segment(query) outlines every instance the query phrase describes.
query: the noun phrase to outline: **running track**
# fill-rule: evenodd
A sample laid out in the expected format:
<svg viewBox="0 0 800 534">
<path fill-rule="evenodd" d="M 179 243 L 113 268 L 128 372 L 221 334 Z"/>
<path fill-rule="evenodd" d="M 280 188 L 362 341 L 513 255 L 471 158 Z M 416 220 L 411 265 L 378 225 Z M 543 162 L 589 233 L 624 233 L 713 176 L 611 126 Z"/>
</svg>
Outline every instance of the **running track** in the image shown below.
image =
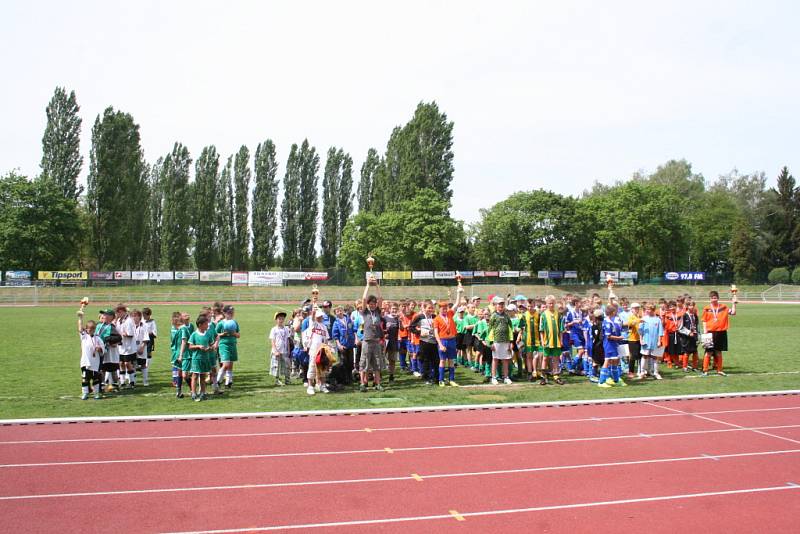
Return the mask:
<svg viewBox="0 0 800 534">
<path fill-rule="evenodd" d="M 0 513 L 7 532 L 187 532 L 210 531 L 233 532 L 300 529 L 324 532 L 480 532 L 497 531 L 604 532 L 626 530 L 640 532 L 794 532 L 800 512 L 800 394 L 772 395 L 540 407 L 318 416 L 9 425 L 0 426 Z"/>
</svg>

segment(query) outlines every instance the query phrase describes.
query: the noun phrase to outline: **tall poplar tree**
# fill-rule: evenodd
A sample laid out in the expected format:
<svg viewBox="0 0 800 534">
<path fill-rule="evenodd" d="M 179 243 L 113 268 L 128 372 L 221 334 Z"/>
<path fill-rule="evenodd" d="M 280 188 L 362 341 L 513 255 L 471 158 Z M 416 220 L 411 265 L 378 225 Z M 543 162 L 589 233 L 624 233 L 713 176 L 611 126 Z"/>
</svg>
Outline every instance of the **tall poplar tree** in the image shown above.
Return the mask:
<svg viewBox="0 0 800 534">
<path fill-rule="evenodd" d="M 299 154 L 300 164 L 300 186 L 299 203 L 298 254 L 301 267 L 306 268 L 314 267 L 316 260 L 316 248 L 318 205 L 319 158 L 315 148 L 310 145 L 307 139 L 301 145 Z"/>
<path fill-rule="evenodd" d="M 338 212 L 339 218 L 338 232 L 337 253 L 341 246 L 342 240 L 343 230 L 353 211 L 353 181 L 352 172 L 353 162 L 352 158 L 348 153 L 344 153 L 341 162 L 341 178 L 339 186 Z"/>
<path fill-rule="evenodd" d="M 287 161 L 283 184 L 284 195 L 281 205 L 281 233 L 283 245 L 282 262 L 285 268 L 299 267 L 299 232 L 300 184 L 301 162 L 297 144 L 292 144 Z"/>
<path fill-rule="evenodd" d="M 90 168 L 87 180 L 87 205 L 89 213 L 91 244 L 96 267 L 120 269 L 140 264 L 143 244 L 145 209 L 132 209 L 144 205 L 146 194 L 146 168 L 141 150 L 139 128 L 131 115 L 108 107 L 101 116 L 97 117 L 92 130 L 92 145 L 90 153 Z"/>
<path fill-rule="evenodd" d="M 76 183 L 83 164 L 83 158 L 80 153 L 80 135 L 82 120 L 78 115 L 80 108 L 77 103 L 74 91 L 67 94 L 65 88 L 57 87 L 46 109 L 47 123 L 42 140 L 42 157 L 41 164 L 42 176 L 52 179 L 65 198 L 76 201 L 83 189 Z"/>
<path fill-rule="evenodd" d="M 268 139 L 257 146 L 254 159 L 255 186 L 252 202 L 252 222 L 253 236 L 252 259 L 253 268 L 266 268 L 273 265 L 275 260 L 277 243 L 277 202 L 278 190 L 277 173 L 278 165 L 276 157 L 276 151 L 274 143 Z"/>
<path fill-rule="evenodd" d="M 195 167 L 195 184 L 193 190 L 194 200 L 192 214 L 194 234 L 194 256 L 196 267 L 200 269 L 214 269 L 217 265 L 217 256 L 216 241 L 218 218 L 216 211 L 218 206 L 219 156 L 215 147 L 211 145 L 203 148 Z"/>
<path fill-rule="evenodd" d="M 233 260 L 233 252 L 235 241 L 234 212 L 233 208 L 234 204 L 234 196 L 232 180 L 232 173 L 233 157 L 229 156 L 226 164 L 221 172 L 218 198 L 217 221 L 218 232 L 217 241 L 217 249 L 219 256 L 219 265 L 226 268 L 232 268 Z"/>
<path fill-rule="evenodd" d="M 249 203 L 248 198 L 251 175 L 249 164 L 249 149 L 243 144 L 236 155 L 234 162 L 234 172 L 233 176 L 235 204 L 234 208 L 235 234 L 233 263 L 235 269 L 246 269 L 248 265 L 248 247 L 250 238 L 248 214 Z"/>
<path fill-rule="evenodd" d="M 160 178 L 162 169 L 165 159 L 160 157 L 149 169 L 148 176 L 148 195 L 147 207 L 145 211 L 147 215 L 146 226 L 146 241 L 143 266 L 146 270 L 155 269 L 161 264 L 161 244 L 163 197 L 163 191 Z"/>
<path fill-rule="evenodd" d="M 343 152 L 332 146 L 328 151 L 323 177 L 322 206 L 322 217 L 320 237 L 322 266 L 327 267 L 335 266 L 339 243 L 339 202 Z"/>
<path fill-rule="evenodd" d="M 163 224 L 161 240 L 161 266 L 173 270 L 188 267 L 188 249 L 190 241 L 190 220 L 187 213 L 187 206 L 189 206 L 190 196 L 189 178 L 192 161 L 188 150 L 184 145 L 176 142 L 171 153 L 166 156 L 162 167 L 161 180 L 163 187 Z"/>
<path fill-rule="evenodd" d="M 359 184 L 357 189 L 358 205 L 359 213 L 364 213 L 372 211 L 373 189 L 373 184 L 375 173 L 380 163 L 380 158 L 375 147 L 368 150 L 367 156 L 361 167 Z"/>
</svg>

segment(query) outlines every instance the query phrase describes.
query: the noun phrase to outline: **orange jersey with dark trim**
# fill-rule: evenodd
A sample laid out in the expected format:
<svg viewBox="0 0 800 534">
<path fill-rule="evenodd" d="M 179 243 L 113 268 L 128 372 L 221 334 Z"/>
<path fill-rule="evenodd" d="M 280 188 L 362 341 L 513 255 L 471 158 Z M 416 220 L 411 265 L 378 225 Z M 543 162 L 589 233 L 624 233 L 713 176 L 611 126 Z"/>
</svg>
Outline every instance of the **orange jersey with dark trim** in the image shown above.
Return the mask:
<svg viewBox="0 0 800 534">
<path fill-rule="evenodd" d="M 710 305 L 703 308 L 702 320 L 705 325 L 707 332 L 718 332 L 727 331 L 729 327 L 729 308 L 724 304 L 720 304 L 715 308 Z"/>
</svg>

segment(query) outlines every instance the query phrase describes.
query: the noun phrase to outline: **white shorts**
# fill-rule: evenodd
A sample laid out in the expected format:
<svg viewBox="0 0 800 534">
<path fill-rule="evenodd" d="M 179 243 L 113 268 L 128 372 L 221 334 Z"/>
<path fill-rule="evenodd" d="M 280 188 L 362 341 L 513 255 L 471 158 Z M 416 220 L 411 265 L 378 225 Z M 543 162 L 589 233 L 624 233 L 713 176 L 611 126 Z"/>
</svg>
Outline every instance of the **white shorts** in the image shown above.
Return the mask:
<svg viewBox="0 0 800 534">
<path fill-rule="evenodd" d="M 492 346 L 493 359 L 504 360 L 508 360 L 512 358 L 511 346 L 510 342 L 495 342 Z"/>
<path fill-rule="evenodd" d="M 617 349 L 618 357 L 627 358 L 630 356 L 629 346 L 626 344 L 621 344 L 617 346 Z"/>
<path fill-rule="evenodd" d="M 641 348 L 641 355 L 645 356 L 658 357 L 663 356 L 664 352 L 664 347 L 659 347 L 652 349 L 647 349 Z"/>
</svg>

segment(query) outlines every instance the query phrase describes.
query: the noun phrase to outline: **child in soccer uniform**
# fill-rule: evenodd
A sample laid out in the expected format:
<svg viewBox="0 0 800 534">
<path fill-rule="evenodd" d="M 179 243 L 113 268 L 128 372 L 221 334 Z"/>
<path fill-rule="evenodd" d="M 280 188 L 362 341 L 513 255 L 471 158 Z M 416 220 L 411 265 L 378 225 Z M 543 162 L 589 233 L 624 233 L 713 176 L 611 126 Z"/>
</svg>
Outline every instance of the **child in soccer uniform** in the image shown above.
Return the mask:
<svg viewBox="0 0 800 534">
<path fill-rule="evenodd" d="M 95 399 L 101 399 L 101 392 L 102 378 L 100 372 L 101 361 L 104 350 L 104 344 L 102 339 L 96 335 L 96 325 L 95 321 L 88 321 L 85 326 L 83 322 L 84 314 L 83 308 L 77 312 L 78 320 L 77 325 L 81 346 L 81 356 L 80 361 L 82 394 L 80 399 L 84 400 L 88 399 L 90 390 L 93 390 Z"/>
<path fill-rule="evenodd" d="M 495 308 L 489 319 L 488 325 L 489 331 L 487 340 L 491 340 L 492 355 L 491 368 L 491 381 L 492 385 L 498 385 L 498 362 L 502 362 L 502 368 L 503 382 L 510 385 L 512 382 L 509 376 L 509 362 L 512 356 L 511 347 L 512 331 L 511 318 L 505 310 L 505 302 L 502 297 L 496 296 L 491 300 Z"/>
<path fill-rule="evenodd" d="M 444 388 L 445 384 L 452 386 L 459 386 L 455 381 L 455 370 L 454 363 L 457 356 L 457 331 L 453 309 L 449 305 L 449 301 L 439 301 L 439 314 L 433 319 L 433 327 L 435 339 L 438 347 L 439 364 L 438 367 L 439 386 Z M 459 284 L 457 291 L 456 302 L 460 302 L 464 291 L 463 287 Z M 448 382 L 445 383 L 444 379 L 446 369 L 448 373 Z"/>
<path fill-rule="evenodd" d="M 275 313 L 274 319 L 276 323 L 270 331 L 269 335 L 269 339 L 271 346 L 270 369 L 270 375 L 274 377 L 276 386 L 282 386 L 289 383 L 290 379 L 290 367 L 291 363 L 290 344 L 290 340 L 292 333 L 290 328 L 285 326 L 286 312 L 280 311 Z M 338 312 L 342 308 L 337 308 Z M 334 330 L 336 329 L 336 325 L 334 325 Z"/>
<path fill-rule="evenodd" d="M 727 331 L 729 327 L 729 317 L 736 314 L 737 299 L 735 294 L 730 308 L 719 302 L 719 295 L 717 291 L 711 291 L 709 295 L 710 299 L 710 304 L 704 307 L 702 317 L 704 333 L 711 333 L 711 346 L 705 349 L 703 364 L 703 376 L 707 375 L 712 356 L 714 361 L 714 368 L 719 376 L 727 376 L 723 369 L 723 352 L 728 351 Z"/>
<path fill-rule="evenodd" d="M 104 373 L 104 379 L 107 393 L 119 389 L 119 368 L 120 364 L 119 351 L 119 345 L 122 339 L 113 323 L 115 311 L 109 308 L 100 311 L 100 323 L 96 328 L 96 334 L 103 340 L 105 347 L 101 369 Z"/>
<path fill-rule="evenodd" d="M 555 297 L 552 295 L 548 295 L 545 300 L 546 308 L 540 315 L 539 330 L 543 356 L 542 366 L 543 370 L 539 383 L 541 385 L 547 385 L 547 380 L 545 370 L 549 369 L 554 381 L 560 385 L 565 384 L 560 377 L 560 359 L 562 351 L 561 344 L 561 319 L 555 305 Z"/>
<path fill-rule="evenodd" d="M 172 372 L 172 379 L 173 387 L 178 388 L 182 383 L 182 379 L 178 357 L 180 353 L 181 337 L 181 331 L 182 321 L 181 312 L 176 311 L 172 313 L 171 319 L 172 325 L 170 331 L 170 345 Z"/>
<path fill-rule="evenodd" d="M 399 334 L 400 326 L 399 309 L 396 303 L 391 303 L 388 313 L 383 314 L 384 327 L 385 331 L 385 348 L 386 362 L 388 366 L 390 384 L 394 382 L 394 375 L 399 349 Z"/>
<path fill-rule="evenodd" d="M 408 317 L 408 302 L 404 300 L 400 303 L 398 338 L 398 349 L 401 371 L 407 371 L 409 368 L 409 332 L 408 327 L 413 317 Z"/>
<path fill-rule="evenodd" d="M 573 373 L 580 374 L 581 365 L 585 355 L 585 344 L 584 335 L 582 330 L 583 316 L 582 311 L 578 306 L 578 300 L 574 298 L 564 317 L 564 329 L 565 333 L 569 338 L 569 344 L 575 348 L 575 355 L 571 363 L 570 369 Z"/>
<path fill-rule="evenodd" d="M 238 359 L 237 343 L 240 336 L 240 329 L 238 323 L 234 318 L 235 310 L 233 306 L 227 305 L 223 308 L 224 320 L 218 323 L 216 328 L 217 342 L 221 364 L 220 368 L 217 375 L 217 382 L 221 383 L 224 375 L 225 381 L 225 387 L 231 389 L 233 385 L 233 365 Z"/>
<path fill-rule="evenodd" d="M 466 365 L 474 371 L 479 367 L 477 354 L 474 349 L 474 340 L 473 342 L 475 327 L 478 321 L 478 319 L 474 303 L 470 302 L 466 308 L 466 313 L 464 317 L 464 341 L 466 360 Z"/>
<path fill-rule="evenodd" d="M 487 343 L 487 339 L 489 331 L 487 318 L 489 312 L 485 309 L 481 309 L 477 311 L 479 319 L 475 326 L 473 338 L 473 347 L 477 353 L 478 365 L 478 372 L 485 375 L 485 381 L 491 380 L 491 348 Z"/>
<path fill-rule="evenodd" d="M 521 346 L 517 343 L 520 333 L 523 310 L 519 308 L 515 302 L 508 304 L 506 308 L 510 318 L 512 331 L 510 344 L 512 352 L 510 375 L 515 375 L 518 379 L 522 377 L 522 370 L 523 366 L 522 361 L 523 357 L 521 351 Z"/>
<path fill-rule="evenodd" d="M 206 384 L 205 377 L 211 370 L 214 357 L 214 352 L 213 347 L 216 340 L 216 332 L 208 328 L 208 318 L 206 314 L 200 314 L 196 321 L 197 328 L 190 334 L 188 341 L 188 347 L 191 352 L 190 358 L 191 360 L 190 368 L 191 376 L 191 398 L 195 401 L 201 401 L 206 399 Z"/>
<path fill-rule="evenodd" d="M 315 308 L 313 314 L 313 320 L 309 322 L 307 329 L 303 333 L 303 342 L 308 352 L 310 358 L 307 375 L 308 385 L 306 390 L 308 395 L 313 395 L 317 392 L 329 393 L 325 380 L 326 364 L 317 361 L 329 338 L 329 333 L 324 321 L 325 314 L 320 308 Z"/>
<path fill-rule="evenodd" d="M 191 367 L 193 352 L 189 348 L 189 339 L 194 330 L 188 313 L 184 312 L 180 314 L 181 325 L 178 330 L 179 343 L 177 363 L 180 368 L 180 377 L 178 384 L 176 395 L 177 398 L 183 398 L 182 387 L 184 382 L 190 383 L 191 375 Z"/>
<path fill-rule="evenodd" d="M 686 365 L 689 370 L 695 371 L 700 370 L 698 352 L 698 332 L 699 318 L 696 303 L 691 299 L 687 299 L 687 307 L 684 316 L 684 326 L 690 333 L 684 347 L 684 353 L 686 357 Z M 688 366 L 690 356 L 692 360 L 691 367 Z"/>
<path fill-rule="evenodd" d="M 617 307 L 612 304 L 606 305 L 606 316 L 602 323 L 603 333 L 603 348 L 605 360 L 600 372 L 599 386 L 606 388 L 614 386 L 627 386 L 621 377 L 621 369 L 619 361 L 620 360 L 617 347 L 623 340 L 620 324 L 615 319 L 617 312 Z"/>
<path fill-rule="evenodd" d="M 650 372 L 658 381 L 662 378 L 659 372 L 659 361 L 663 354 L 664 349 L 663 342 L 664 325 L 661 319 L 656 312 L 656 308 L 654 304 L 648 304 L 645 309 L 645 314 L 638 326 L 641 348 L 642 361 L 639 370 L 638 377 L 644 379 Z"/>
<path fill-rule="evenodd" d="M 630 307 L 630 312 L 626 321 L 628 346 L 629 352 L 629 365 L 628 378 L 635 378 L 641 366 L 641 346 L 639 330 L 638 326 L 641 321 L 641 305 L 635 301 Z"/>
<path fill-rule="evenodd" d="M 593 347 L 592 340 L 592 322 L 590 318 L 589 307 L 585 306 L 582 310 L 583 318 L 581 325 L 582 340 L 584 344 L 583 361 L 583 366 L 584 376 L 586 376 L 590 382 L 596 383 L 598 379 L 597 375 L 594 371 L 594 362 L 592 356 L 592 351 Z"/>
<path fill-rule="evenodd" d="M 133 387 L 136 385 L 131 382 L 131 376 L 134 372 L 134 368 L 136 361 L 137 344 L 135 338 L 135 329 L 132 318 L 128 313 L 127 307 L 123 304 L 118 304 L 115 310 L 116 316 L 114 323 L 119 333 L 122 337 L 122 342 L 119 348 L 119 356 L 120 362 L 119 367 L 121 376 L 120 379 L 120 387 L 127 385 Z"/>
<path fill-rule="evenodd" d="M 456 311 L 456 314 L 454 318 L 456 329 L 456 348 L 457 350 L 456 363 L 462 365 L 467 365 L 465 335 L 465 322 L 466 308 L 463 306 L 459 306 Z"/>
<path fill-rule="evenodd" d="M 518 343 L 522 348 L 525 355 L 525 362 L 529 377 L 529 381 L 532 382 L 538 378 L 538 373 L 537 366 L 538 362 L 539 326 L 539 312 L 534 303 L 533 298 L 529 302 L 529 307 L 522 315 L 520 323 L 520 330 L 518 338 Z"/>
<path fill-rule="evenodd" d="M 668 368 L 679 365 L 681 352 L 681 346 L 678 331 L 682 325 L 682 314 L 678 313 L 676 301 L 672 300 L 667 303 L 667 310 L 663 317 L 665 328 L 665 332 L 667 336 L 667 342 L 665 350 L 665 357 Z"/>
<path fill-rule="evenodd" d="M 136 361 L 133 371 L 130 376 L 131 387 L 134 387 L 136 382 L 136 371 L 141 370 L 144 382 L 147 383 L 147 347 L 149 340 L 149 328 L 143 320 L 142 311 L 135 309 L 131 312 L 134 328 L 134 338 L 136 345 Z"/>
<path fill-rule="evenodd" d="M 155 348 L 155 344 L 157 337 L 157 326 L 156 322 L 152 317 L 152 310 L 148 307 L 142 308 L 143 318 L 148 338 L 146 348 L 146 358 L 145 365 L 142 369 L 143 379 L 143 386 L 149 386 L 149 367 Z"/>
</svg>

